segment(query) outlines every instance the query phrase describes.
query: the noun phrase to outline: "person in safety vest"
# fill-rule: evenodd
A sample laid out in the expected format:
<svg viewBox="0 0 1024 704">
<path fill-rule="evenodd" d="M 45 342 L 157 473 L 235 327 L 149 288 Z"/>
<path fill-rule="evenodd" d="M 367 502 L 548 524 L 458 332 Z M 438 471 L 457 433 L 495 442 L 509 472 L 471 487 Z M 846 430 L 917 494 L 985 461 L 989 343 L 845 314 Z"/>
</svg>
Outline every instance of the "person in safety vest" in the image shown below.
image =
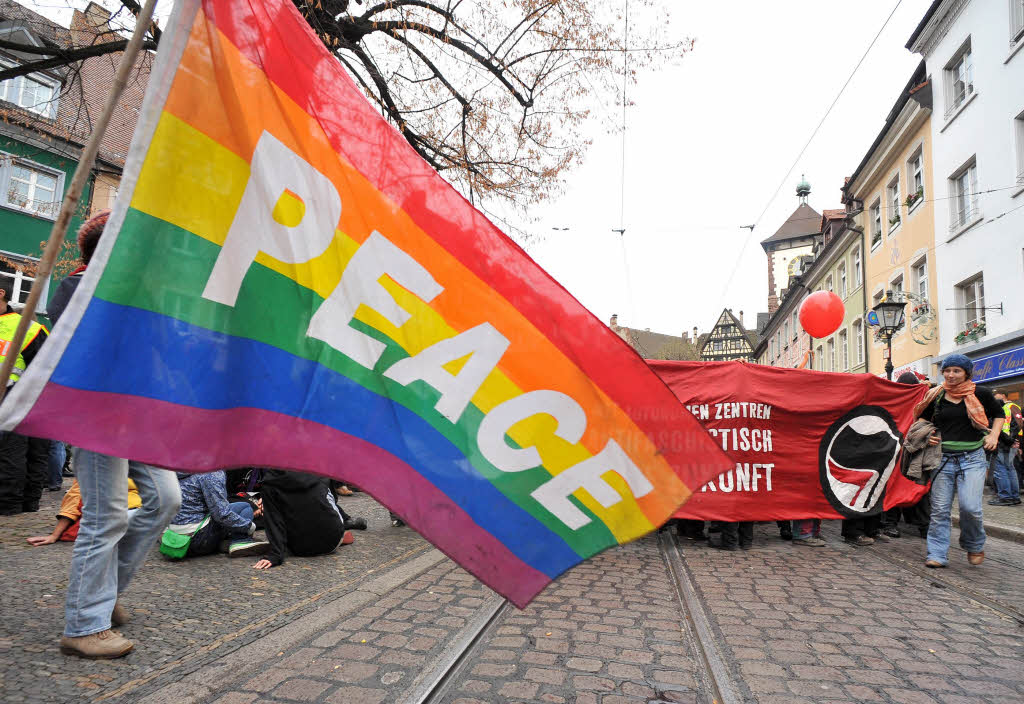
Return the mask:
<svg viewBox="0 0 1024 704">
<path fill-rule="evenodd" d="M 1005 418 L 994 458 L 994 470 L 993 474 L 997 496 L 988 502 L 991 505 L 1011 506 L 1021 504 L 1019 479 L 1013 463 L 1014 448 L 1023 424 L 1020 406 L 1008 401 L 1005 393 L 995 392 L 995 398 L 1002 406 Z"/>
<path fill-rule="evenodd" d="M 7 431 L 0 431 L 0 515 L 11 515 L 39 510 L 39 503 L 47 477 L 50 440 L 34 438 Z M 30 325 L 20 350 L 11 349 L 14 337 L 22 316 L 8 304 L 14 289 L 9 281 L 0 281 L 0 365 L 10 354 L 16 358 L 9 379 L 3 380 L 9 388 L 18 381 L 47 338 L 47 330 L 34 320 Z"/>
</svg>

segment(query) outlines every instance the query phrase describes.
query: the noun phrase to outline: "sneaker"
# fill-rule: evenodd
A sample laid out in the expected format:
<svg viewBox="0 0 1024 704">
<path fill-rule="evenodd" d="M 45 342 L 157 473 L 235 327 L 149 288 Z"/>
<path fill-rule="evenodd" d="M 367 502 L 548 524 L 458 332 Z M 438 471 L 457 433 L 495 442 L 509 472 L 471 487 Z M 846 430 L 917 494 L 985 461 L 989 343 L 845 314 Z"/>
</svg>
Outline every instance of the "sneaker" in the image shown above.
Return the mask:
<svg viewBox="0 0 1024 704">
<path fill-rule="evenodd" d="M 129 622 L 131 619 L 130 615 L 124 607 L 123 607 L 118 600 L 115 605 L 111 614 L 111 622 L 113 626 L 121 626 Z"/>
<path fill-rule="evenodd" d="M 883 530 L 882 534 L 891 538 L 901 538 L 901 533 L 899 529 L 895 527 L 891 527 Z"/>
<path fill-rule="evenodd" d="M 879 542 L 886 543 L 891 542 L 891 539 L 887 534 L 883 532 L 884 533 L 879 533 L 874 535 L 868 536 L 869 538 Z"/>
<path fill-rule="evenodd" d="M 998 498 L 998 497 L 988 501 L 988 505 L 997 506 L 1010 506 L 1015 505 L 1021 501 L 1008 498 Z"/>
<path fill-rule="evenodd" d="M 845 542 L 858 546 L 868 546 L 874 544 L 875 541 L 871 538 L 864 535 L 862 535 L 855 538 L 844 538 Z"/>
<path fill-rule="evenodd" d="M 740 549 L 744 551 L 748 551 L 752 549 L 752 544 L 740 544 Z"/>
<path fill-rule="evenodd" d="M 985 558 L 984 550 L 980 552 L 968 552 L 968 560 L 969 564 L 976 566 L 982 564 Z"/>
<path fill-rule="evenodd" d="M 404 521 L 402 519 L 395 517 L 396 518 L 392 518 L 391 523 L 393 527 L 401 527 L 406 525 Z"/>
<path fill-rule="evenodd" d="M 945 568 L 946 565 L 936 560 L 926 560 L 924 564 L 929 568 Z"/>
<path fill-rule="evenodd" d="M 60 649 L 63 654 L 77 656 L 92 659 L 110 659 L 124 656 L 134 648 L 133 643 L 115 631 L 109 629 L 98 633 L 77 637 L 63 636 L 60 640 Z"/>
<path fill-rule="evenodd" d="M 270 548 L 269 542 L 265 541 L 251 539 L 233 540 L 228 549 L 228 557 L 245 557 L 266 554 Z"/>
<path fill-rule="evenodd" d="M 345 530 L 367 530 L 367 523 L 365 519 L 360 517 L 356 517 L 344 522 L 343 526 Z"/>
<path fill-rule="evenodd" d="M 799 538 L 794 537 L 791 544 L 809 547 L 820 547 L 826 545 L 826 542 L 822 539 L 817 537 Z"/>
</svg>

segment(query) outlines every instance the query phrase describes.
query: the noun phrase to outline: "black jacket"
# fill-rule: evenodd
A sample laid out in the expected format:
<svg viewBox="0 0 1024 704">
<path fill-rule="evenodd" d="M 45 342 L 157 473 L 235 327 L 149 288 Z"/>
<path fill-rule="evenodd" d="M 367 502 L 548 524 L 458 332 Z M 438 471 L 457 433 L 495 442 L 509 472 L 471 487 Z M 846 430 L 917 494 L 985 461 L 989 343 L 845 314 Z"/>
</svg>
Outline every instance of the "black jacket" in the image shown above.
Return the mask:
<svg viewBox="0 0 1024 704">
<path fill-rule="evenodd" d="M 62 315 L 82 279 L 85 270 L 84 267 L 63 279 L 54 295 L 50 301 L 47 311 L 47 317 L 52 321 L 53 325 L 57 324 L 58 320 Z"/>
<path fill-rule="evenodd" d="M 272 548 L 266 558 L 275 566 L 283 563 L 286 550 L 297 556 L 310 556 L 330 553 L 339 545 L 344 533 L 342 518 L 330 494 L 329 480 L 311 474 L 278 470 L 266 470 L 261 491 L 264 509 L 264 520 L 267 536 Z"/>
</svg>

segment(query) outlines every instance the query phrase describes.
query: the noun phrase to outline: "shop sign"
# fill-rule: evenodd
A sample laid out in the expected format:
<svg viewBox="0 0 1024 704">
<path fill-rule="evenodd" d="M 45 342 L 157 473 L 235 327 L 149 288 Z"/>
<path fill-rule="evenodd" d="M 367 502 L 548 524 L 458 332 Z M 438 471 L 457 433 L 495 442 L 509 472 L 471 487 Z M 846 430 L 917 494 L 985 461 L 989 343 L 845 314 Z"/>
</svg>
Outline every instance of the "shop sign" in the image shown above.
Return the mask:
<svg viewBox="0 0 1024 704">
<path fill-rule="evenodd" d="M 974 369 L 972 375 L 972 380 L 978 382 L 999 379 L 1017 375 L 1024 374 L 1024 345 L 1005 352 L 974 359 Z"/>
</svg>

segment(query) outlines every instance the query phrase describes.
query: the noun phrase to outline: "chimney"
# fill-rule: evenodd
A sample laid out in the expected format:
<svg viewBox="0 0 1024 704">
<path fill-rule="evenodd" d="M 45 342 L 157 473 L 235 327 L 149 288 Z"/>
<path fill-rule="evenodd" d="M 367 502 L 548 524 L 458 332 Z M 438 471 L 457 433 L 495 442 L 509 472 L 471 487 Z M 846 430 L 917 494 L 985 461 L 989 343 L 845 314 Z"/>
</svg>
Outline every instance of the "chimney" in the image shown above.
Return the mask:
<svg viewBox="0 0 1024 704">
<path fill-rule="evenodd" d="M 739 321 L 741 325 L 745 327 L 744 318 L 744 311 L 740 310 L 739 313 Z"/>
<path fill-rule="evenodd" d="M 612 314 L 611 318 L 610 319 L 610 326 L 612 327 L 616 327 L 617 325 L 617 314 Z"/>
<path fill-rule="evenodd" d="M 90 2 L 85 9 L 84 13 L 91 26 L 99 28 L 108 25 L 111 15 L 110 11 L 95 2 Z"/>
</svg>

